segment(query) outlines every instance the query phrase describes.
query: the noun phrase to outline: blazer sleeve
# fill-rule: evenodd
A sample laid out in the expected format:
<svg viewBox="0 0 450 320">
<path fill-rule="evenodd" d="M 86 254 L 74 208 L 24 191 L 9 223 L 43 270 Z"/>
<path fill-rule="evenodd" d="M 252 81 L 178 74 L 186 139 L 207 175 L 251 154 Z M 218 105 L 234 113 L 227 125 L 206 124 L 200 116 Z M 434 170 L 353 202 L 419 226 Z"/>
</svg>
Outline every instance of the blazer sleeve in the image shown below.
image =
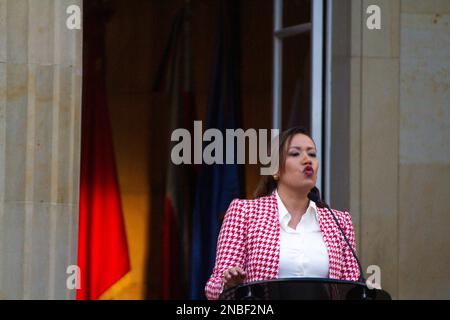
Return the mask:
<svg viewBox="0 0 450 320">
<path fill-rule="evenodd" d="M 232 267 L 238 266 L 243 268 L 245 257 L 245 252 L 246 248 L 245 244 L 247 223 L 243 210 L 243 200 L 234 199 L 231 203 L 224 217 L 218 239 L 216 254 L 216 259 L 212 274 L 206 284 L 205 289 L 206 297 L 211 300 L 217 300 L 223 289 L 223 284 L 222 279 L 224 271 Z"/>
<path fill-rule="evenodd" d="M 343 261 L 341 277 L 342 280 L 358 281 L 360 274 L 358 264 L 350 249 L 345 242 L 345 247 L 343 257 Z M 345 232 L 348 239 L 352 247 L 356 254 L 357 254 L 356 248 L 354 227 L 353 225 L 351 216 L 349 212 L 345 212 L 344 216 L 345 222 Z"/>
</svg>

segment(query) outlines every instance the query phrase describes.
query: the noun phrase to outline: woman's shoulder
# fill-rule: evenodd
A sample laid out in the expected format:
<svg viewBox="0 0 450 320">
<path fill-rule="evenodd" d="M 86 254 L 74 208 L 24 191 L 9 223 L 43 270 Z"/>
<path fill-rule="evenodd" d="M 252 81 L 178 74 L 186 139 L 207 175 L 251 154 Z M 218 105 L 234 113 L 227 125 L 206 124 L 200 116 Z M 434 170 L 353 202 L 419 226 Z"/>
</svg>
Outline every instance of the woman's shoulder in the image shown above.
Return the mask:
<svg viewBox="0 0 450 320">
<path fill-rule="evenodd" d="M 237 198 L 232 201 L 231 204 L 236 206 L 248 208 L 264 206 L 272 205 L 276 200 L 275 196 L 272 194 L 270 195 L 256 198 L 252 199 L 243 199 Z"/>
<path fill-rule="evenodd" d="M 348 211 L 344 211 L 332 208 L 331 208 L 333 212 L 336 216 L 343 217 L 345 217 L 350 214 L 349 213 Z"/>
<path fill-rule="evenodd" d="M 246 216 L 250 216 L 271 210 L 276 203 L 276 197 L 272 194 L 270 195 L 256 198 L 252 199 L 243 199 L 239 198 L 233 199 L 229 206 L 229 210 L 234 212 L 238 211 L 242 214 Z"/>
<path fill-rule="evenodd" d="M 338 220 L 340 224 L 342 224 L 352 226 L 352 219 L 351 215 L 349 211 L 345 211 L 332 208 L 331 209 L 332 211 Z M 329 211 L 326 209 L 320 209 L 327 214 L 330 215 Z"/>
</svg>

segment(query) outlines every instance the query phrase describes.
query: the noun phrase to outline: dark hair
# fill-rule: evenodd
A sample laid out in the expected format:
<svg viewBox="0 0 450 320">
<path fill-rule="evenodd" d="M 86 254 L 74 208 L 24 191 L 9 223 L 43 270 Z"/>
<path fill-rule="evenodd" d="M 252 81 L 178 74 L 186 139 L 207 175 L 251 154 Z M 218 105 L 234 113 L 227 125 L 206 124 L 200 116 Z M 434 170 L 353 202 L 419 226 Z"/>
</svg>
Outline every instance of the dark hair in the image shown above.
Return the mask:
<svg viewBox="0 0 450 320">
<path fill-rule="evenodd" d="M 287 149 L 293 137 L 298 134 L 303 134 L 307 136 L 313 140 L 308 131 L 304 127 L 300 127 L 296 126 L 298 127 L 293 127 L 282 132 L 279 137 L 279 146 L 278 150 L 279 156 L 279 171 L 281 172 L 284 168 Z M 253 197 L 256 198 L 267 196 L 271 194 L 277 187 L 277 182 L 272 175 L 265 175 L 261 177 L 261 178 L 255 191 L 254 192 Z M 320 199 L 320 192 L 315 186 L 311 191 Z"/>
</svg>

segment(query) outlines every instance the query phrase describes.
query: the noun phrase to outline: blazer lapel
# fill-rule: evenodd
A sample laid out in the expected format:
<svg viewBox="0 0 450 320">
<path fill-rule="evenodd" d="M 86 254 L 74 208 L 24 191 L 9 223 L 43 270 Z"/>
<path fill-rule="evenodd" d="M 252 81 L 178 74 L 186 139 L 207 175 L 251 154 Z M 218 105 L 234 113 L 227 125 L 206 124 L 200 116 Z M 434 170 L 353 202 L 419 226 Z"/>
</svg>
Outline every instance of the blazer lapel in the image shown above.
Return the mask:
<svg viewBox="0 0 450 320">
<path fill-rule="evenodd" d="M 279 258 L 280 248 L 280 238 L 279 240 L 280 229 L 277 209 L 276 198 L 273 194 L 268 196 L 259 198 L 252 203 L 253 207 L 248 209 L 253 211 L 252 216 L 252 222 L 248 232 L 250 250 L 247 263 L 248 271 L 248 282 L 273 279 L 278 277 Z"/>
<path fill-rule="evenodd" d="M 334 220 L 331 216 L 327 209 L 317 207 L 319 224 L 325 244 L 326 245 L 329 257 L 329 278 L 340 279 L 340 270 L 341 260 L 342 256 L 340 250 L 341 250 L 340 241 L 341 237 L 340 236 L 339 230 L 336 225 Z"/>
<path fill-rule="evenodd" d="M 342 237 L 339 230 L 329 212 L 325 209 L 317 207 L 318 219 L 321 231 L 329 256 L 329 277 L 335 279 L 339 279 L 342 261 L 341 246 L 341 241 Z M 274 257 L 269 268 L 270 272 L 269 278 L 278 278 L 280 247 L 280 227 L 277 201 L 275 193 L 274 191 L 267 199 L 268 203 L 263 204 L 262 210 L 268 215 L 267 220 L 268 224 L 265 232 L 271 234 L 273 240 L 269 247 L 272 251 Z M 267 210 L 263 210 L 265 206 Z"/>
<path fill-rule="evenodd" d="M 279 267 L 280 245 L 280 227 L 277 201 L 275 191 L 269 196 L 269 210 L 271 223 L 269 232 L 273 233 L 273 242 L 271 247 L 274 249 L 274 258 L 272 261 L 272 274 L 269 276 L 272 278 L 277 278 L 278 276 Z"/>
</svg>

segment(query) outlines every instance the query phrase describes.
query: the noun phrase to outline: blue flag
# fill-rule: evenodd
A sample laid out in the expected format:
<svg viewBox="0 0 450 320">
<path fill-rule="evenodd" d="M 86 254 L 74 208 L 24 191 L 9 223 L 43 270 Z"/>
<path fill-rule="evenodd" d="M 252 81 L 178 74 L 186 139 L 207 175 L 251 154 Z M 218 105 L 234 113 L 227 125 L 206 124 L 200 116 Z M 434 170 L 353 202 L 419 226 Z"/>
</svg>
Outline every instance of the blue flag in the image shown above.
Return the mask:
<svg viewBox="0 0 450 320">
<path fill-rule="evenodd" d="M 192 219 L 191 268 L 191 299 L 205 299 L 204 287 L 213 270 L 215 261 L 217 240 L 220 229 L 222 218 L 232 200 L 243 196 L 242 167 L 235 160 L 233 164 L 202 164 L 197 182 L 194 207 Z M 239 87 L 237 55 L 238 49 L 238 39 L 234 38 L 236 33 L 230 32 L 229 26 L 233 24 L 226 19 L 220 18 L 219 27 L 214 57 L 214 61 L 212 85 L 208 102 L 208 109 L 205 129 L 215 128 L 221 131 L 224 138 L 226 129 L 236 129 L 238 124 L 237 113 L 239 109 Z M 224 159 L 226 154 L 226 146 L 223 150 Z M 234 19 L 234 23 L 240 20 Z"/>
</svg>

